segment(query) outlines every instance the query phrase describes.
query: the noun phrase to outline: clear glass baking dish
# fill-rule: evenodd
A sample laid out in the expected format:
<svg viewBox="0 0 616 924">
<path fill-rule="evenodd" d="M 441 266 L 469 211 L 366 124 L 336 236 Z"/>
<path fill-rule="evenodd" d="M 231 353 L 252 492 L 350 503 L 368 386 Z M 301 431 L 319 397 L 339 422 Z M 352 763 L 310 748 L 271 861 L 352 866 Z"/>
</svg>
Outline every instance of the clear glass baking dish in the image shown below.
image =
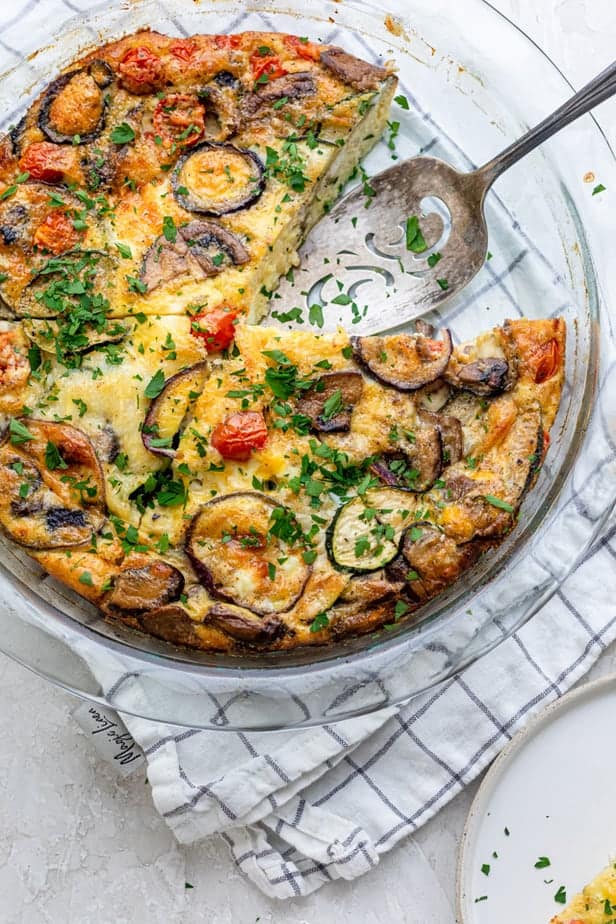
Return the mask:
<svg viewBox="0 0 616 924">
<path fill-rule="evenodd" d="M 234 729 L 272 729 L 330 722 L 379 709 L 436 685 L 501 642 L 545 603 L 607 526 L 616 498 L 609 382 L 598 391 L 599 357 L 607 380 L 615 354 L 610 309 L 604 296 L 610 283 L 600 260 L 593 262 L 609 214 L 592 192 L 593 180 L 614 186 L 614 158 L 596 123 L 588 115 L 504 177 L 487 201 L 492 258 L 468 290 L 443 308 L 438 324 L 450 327 L 458 341 L 520 313 L 539 318 L 561 313 L 568 322 L 567 386 L 547 461 L 537 485 L 524 503 L 520 524 L 510 537 L 411 625 L 329 648 L 241 659 L 185 651 L 105 623 L 94 609 L 47 576 L 15 546 L 0 539 L 0 650 L 69 691 L 127 713 L 177 725 Z M 9 127 L 53 74 L 87 47 L 145 26 L 173 34 L 240 31 L 247 29 L 286 31 L 341 44 L 364 57 L 395 59 L 410 111 L 395 106 L 391 118 L 400 123 L 396 147 L 399 158 L 427 150 L 465 169 L 485 161 L 563 101 L 572 89 L 554 65 L 526 36 L 483 0 L 387 0 L 387 11 L 371 2 L 311 2 L 309 9 L 297 0 L 237 3 L 232 0 L 188 4 L 183 0 L 97 4 L 50 36 L 45 22 L 29 40 L 44 47 L 0 80 L 0 129 Z M 391 149 L 382 141 L 366 160 L 369 174 L 390 165 Z"/>
</svg>

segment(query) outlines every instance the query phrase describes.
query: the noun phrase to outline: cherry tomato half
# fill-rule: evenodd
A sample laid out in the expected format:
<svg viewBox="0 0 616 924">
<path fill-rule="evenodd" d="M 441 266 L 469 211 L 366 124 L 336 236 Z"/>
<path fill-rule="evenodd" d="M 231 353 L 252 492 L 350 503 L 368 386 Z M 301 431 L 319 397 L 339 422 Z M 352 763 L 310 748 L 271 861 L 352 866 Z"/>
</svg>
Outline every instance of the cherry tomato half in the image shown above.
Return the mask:
<svg viewBox="0 0 616 924">
<path fill-rule="evenodd" d="M 58 210 L 49 214 L 35 232 L 33 238 L 34 244 L 38 247 L 54 254 L 64 253 L 77 245 L 80 238 L 79 232 L 75 230 L 71 218 L 65 213 Z"/>
<path fill-rule="evenodd" d="M 118 66 L 123 85 L 126 89 L 135 94 L 144 94 L 159 89 L 162 83 L 162 63 L 159 57 L 145 46 L 138 46 L 127 51 Z"/>
<path fill-rule="evenodd" d="M 302 39 L 294 35 L 285 35 L 284 41 L 288 48 L 297 56 L 305 60 L 320 61 L 321 49 L 317 44 L 309 41 L 302 41 Z"/>
<path fill-rule="evenodd" d="M 155 133 L 161 137 L 165 143 L 186 146 L 191 146 L 202 138 L 205 130 L 205 107 L 195 94 L 169 94 L 158 102 L 153 117 L 153 125 Z"/>
<path fill-rule="evenodd" d="M 70 173 L 75 168 L 75 154 L 72 148 L 45 141 L 31 143 L 25 150 L 19 162 L 20 169 L 24 172 L 28 172 L 31 178 L 52 184 L 62 182 L 66 174 Z"/>
<path fill-rule="evenodd" d="M 202 340 L 208 353 L 215 353 L 227 348 L 233 341 L 235 334 L 235 320 L 238 315 L 238 311 L 229 306 L 222 305 L 193 316 L 191 320 L 191 333 L 197 338 Z"/>
<path fill-rule="evenodd" d="M 261 55 L 258 51 L 250 57 L 250 61 L 255 82 L 267 82 L 263 79 L 265 74 L 268 79 L 276 79 L 285 75 L 289 72 L 281 66 L 280 60 L 277 56 L 271 55 Z"/>
<path fill-rule="evenodd" d="M 268 433 L 263 414 L 258 411 L 247 411 L 236 413 L 228 416 L 215 428 L 211 436 L 211 444 L 220 454 L 223 458 L 238 461 L 245 461 L 249 459 L 253 449 L 261 448 L 266 441 Z"/>
<path fill-rule="evenodd" d="M 195 41 L 191 39 L 177 39 L 170 45 L 169 50 L 171 54 L 181 60 L 186 62 L 190 61 L 195 54 L 198 47 Z"/>
<path fill-rule="evenodd" d="M 556 339 L 551 339 L 538 347 L 533 353 L 532 362 L 535 369 L 535 376 L 534 380 L 536 384 L 541 384 L 549 380 L 557 371 L 560 365 L 560 346 Z"/>
<path fill-rule="evenodd" d="M 234 34 L 230 35 L 216 35 L 214 38 L 215 45 L 219 48 L 223 49 L 236 48 L 240 47 L 242 40 L 241 34 Z"/>
</svg>

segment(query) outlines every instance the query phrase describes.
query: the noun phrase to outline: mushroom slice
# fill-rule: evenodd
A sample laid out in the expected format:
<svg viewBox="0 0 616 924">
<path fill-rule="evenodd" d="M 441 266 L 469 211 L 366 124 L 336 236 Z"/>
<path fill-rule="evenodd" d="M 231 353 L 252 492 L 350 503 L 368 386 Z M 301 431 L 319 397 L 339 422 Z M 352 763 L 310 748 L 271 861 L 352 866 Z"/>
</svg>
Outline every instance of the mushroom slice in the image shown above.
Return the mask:
<svg viewBox="0 0 616 924">
<path fill-rule="evenodd" d="M 454 351 L 444 377 L 449 384 L 456 388 L 468 391 L 479 396 L 493 396 L 509 390 L 514 386 L 517 378 L 517 364 L 518 360 L 512 335 L 508 326 L 504 328 L 498 328 L 481 335 L 475 340 L 459 345 Z"/>
<path fill-rule="evenodd" d="M 175 442 L 181 431 L 182 426 L 191 405 L 198 397 L 202 390 L 208 373 L 208 362 L 200 362 L 177 373 L 168 379 L 159 395 L 153 400 L 146 415 L 142 429 L 142 438 L 145 448 L 157 455 L 173 457 L 176 451 Z"/>
<path fill-rule="evenodd" d="M 104 606 L 109 610 L 129 613 L 158 608 L 178 599 L 184 588 L 184 577 L 178 569 L 162 560 L 155 560 L 137 567 L 125 568 L 117 575 L 114 586 L 105 599 Z"/>
<path fill-rule="evenodd" d="M 448 383 L 457 388 L 470 391 L 478 396 L 491 396 L 512 388 L 513 382 L 508 361 L 498 357 L 482 358 L 466 364 L 454 365 L 444 373 Z"/>
<path fill-rule="evenodd" d="M 378 380 L 401 391 L 414 391 L 423 387 L 441 377 L 450 359 L 452 348 L 451 336 L 448 330 L 443 330 L 441 340 L 435 340 L 420 334 L 402 334 L 385 336 L 351 337 L 351 343 L 355 359 Z"/>
<path fill-rule="evenodd" d="M 265 187 L 265 168 L 257 154 L 250 150 L 226 143 L 203 142 L 180 158 L 172 176 L 172 187 L 176 200 L 186 210 L 212 216 L 222 216 L 250 206 L 260 197 Z"/>
<path fill-rule="evenodd" d="M 110 343 L 117 343 L 123 340 L 130 332 L 131 328 L 118 321 L 106 321 L 101 325 L 101 329 L 91 325 L 86 325 L 71 340 L 71 353 L 83 353 L 103 346 Z M 23 329 L 30 341 L 34 343 L 44 352 L 56 355 L 61 331 L 61 327 L 55 319 L 24 319 L 22 323 Z"/>
<path fill-rule="evenodd" d="M 100 303 L 100 322 L 101 328 L 105 323 L 105 313 L 103 293 L 107 287 L 112 271 L 116 265 L 116 261 L 102 252 L 92 251 L 74 251 L 59 257 L 50 258 L 36 274 L 32 280 L 23 290 L 14 310 L 19 316 L 38 319 L 58 317 L 83 306 L 86 298 L 93 313 L 96 305 Z"/>
<path fill-rule="evenodd" d="M 93 141 L 104 129 L 107 103 L 106 96 L 103 91 L 111 82 L 113 75 L 108 65 L 102 61 L 94 61 L 89 66 L 61 75 L 50 84 L 45 92 L 41 101 L 38 118 L 39 128 L 54 143 L 84 144 Z"/>
<path fill-rule="evenodd" d="M 391 75 L 389 71 L 382 67 L 374 65 L 350 55 L 341 48 L 336 46 L 331 46 L 322 50 L 320 57 L 321 63 L 333 73 L 337 78 L 359 90 L 377 89 L 380 83 Z"/>
<path fill-rule="evenodd" d="M 241 643 L 254 645 L 263 644 L 271 644 L 285 632 L 285 625 L 278 617 L 270 615 L 264 618 L 256 615 L 248 609 L 228 603 L 217 603 L 210 609 L 204 619 L 205 624 L 209 623 Z"/>
<path fill-rule="evenodd" d="M 215 597 L 241 606 L 259 615 L 282 613 L 291 609 L 302 594 L 311 569 L 304 559 L 305 547 L 294 541 L 301 531 L 292 511 L 257 492 L 238 492 L 213 499 L 199 510 L 193 519 L 188 531 L 185 548 L 200 580 Z"/>
<path fill-rule="evenodd" d="M 414 438 L 402 440 L 397 451 L 385 453 L 371 465 L 371 471 L 386 484 L 416 492 L 423 492 L 429 489 L 438 478 L 442 470 L 443 450 L 441 431 L 438 425 L 426 415 L 419 413 L 417 423 L 410 435 Z"/>
<path fill-rule="evenodd" d="M 395 487 L 371 488 L 338 509 L 327 531 L 326 546 L 330 560 L 338 570 L 358 572 L 377 572 L 396 557 L 405 527 L 416 508 L 417 502 L 412 493 Z"/>
<path fill-rule="evenodd" d="M 291 100 L 301 99 L 316 94 L 316 87 L 313 75 L 308 71 L 290 73 L 262 85 L 254 92 L 246 95 L 241 102 L 241 115 L 247 120 L 251 120 L 256 117 L 271 118 L 272 114 L 270 106 L 282 98 L 287 102 Z"/>
<path fill-rule="evenodd" d="M 361 398 L 363 390 L 363 379 L 360 373 L 349 371 L 340 371 L 326 374 L 317 379 L 312 386 L 301 395 L 296 404 L 297 411 L 311 419 L 313 429 L 319 432 L 348 432 L 350 428 L 352 411 Z"/>
<path fill-rule="evenodd" d="M 0 448 L 0 465 L 4 490 L 0 496 L 0 525 L 9 536 L 21 544 L 33 548 L 43 549 L 73 546 L 88 542 L 104 523 L 104 485 L 102 473 L 91 443 L 82 432 L 68 425 L 34 420 L 15 420 L 5 441 Z"/>
<path fill-rule="evenodd" d="M 229 265 L 241 265 L 249 261 L 250 255 L 238 236 L 228 229 L 212 221 L 198 220 L 177 229 L 176 241 L 172 242 L 160 236 L 145 254 L 140 276 L 149 291 L 187 274 L 197 279 L 218 275 Z"/>
</svg>

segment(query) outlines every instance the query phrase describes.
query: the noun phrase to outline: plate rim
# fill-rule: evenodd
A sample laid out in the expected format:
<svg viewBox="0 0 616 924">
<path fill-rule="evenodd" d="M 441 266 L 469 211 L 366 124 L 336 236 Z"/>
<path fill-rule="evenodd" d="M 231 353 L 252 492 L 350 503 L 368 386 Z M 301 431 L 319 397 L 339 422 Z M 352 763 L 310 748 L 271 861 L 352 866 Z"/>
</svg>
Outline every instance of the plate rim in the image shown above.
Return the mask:
<svg viewBox="0 0 616 924">
<path fill-rule="evenodd" d="M 457 924 L 477 924 L 466 916 L 464 907 L 465 889 L 464 869 L 473 827 L 479 816 L 485 814 L 486 804 L 511 760 L 542 727 L 552 721 L 555 715 L 588 696 L 592 697 L 606 688 L 616 687 L 616 670 L 607 674 L 574 687 L 561 696 L 549 703 L 535 715 L 519 730 L 500 752 L 489 767 L 470 805 L 460 838 L 456 862 L 455 901 L 455 917 Z"/>
</svg>

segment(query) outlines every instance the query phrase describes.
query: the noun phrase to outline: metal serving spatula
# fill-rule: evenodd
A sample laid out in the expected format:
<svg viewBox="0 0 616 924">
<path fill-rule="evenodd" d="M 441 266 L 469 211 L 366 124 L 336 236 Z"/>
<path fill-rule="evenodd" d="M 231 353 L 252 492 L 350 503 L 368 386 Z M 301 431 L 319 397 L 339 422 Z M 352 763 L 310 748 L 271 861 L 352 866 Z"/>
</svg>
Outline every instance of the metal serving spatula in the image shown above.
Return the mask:
<svg viewBox="0 0 616 924">
<path fill-rule="evenodd" d="M 312 321 L 325 331 L 335 329 L 339 324 L 359 334 L 374 333 L 399 327 L 439 306 L 459 292 L 477 274 L 487 257 L 488 235 L 483 206 L 487 192 L 502 173 L 551 136 L 616 93 L 616 61 L 559 108 L 487 164 L 467 174 L 436 158 L 419 156 L 400 163 L 370 178 L 368 188 L 359 186 L 342 198 L 326 217 L 317 224 L 300 251 L 301 266 L 293 272 L 293 280 L 283 279 L 272 303 L 268 323 Z M 367 291 L 380 275 L 381 287 L 377 305 L 365 306 Z"/>
</svg>

